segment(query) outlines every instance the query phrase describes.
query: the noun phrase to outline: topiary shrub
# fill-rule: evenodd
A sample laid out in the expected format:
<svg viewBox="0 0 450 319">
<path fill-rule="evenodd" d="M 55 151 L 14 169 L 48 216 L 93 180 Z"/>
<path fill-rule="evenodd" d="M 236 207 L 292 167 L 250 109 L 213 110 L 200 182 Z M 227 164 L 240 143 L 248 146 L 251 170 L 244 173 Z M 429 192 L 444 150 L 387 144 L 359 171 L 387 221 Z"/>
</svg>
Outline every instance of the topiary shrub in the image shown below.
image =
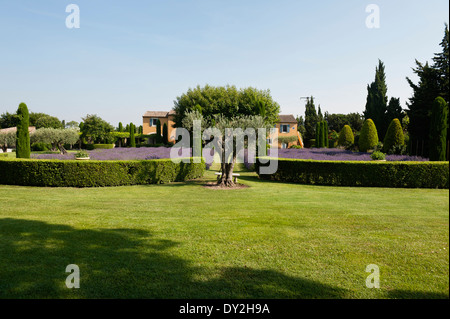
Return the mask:
<svg viewBox="0 0 450 319">
<path fill-rule="evenodd" d="M 390 154 L 394 154 L 399 151 L 400 147 L 404 145 L 404 136 L 402 127 L 400 121 L 396 118 L 391 121 L 391 122 L 388 128 L 386 135 L 384 139 L 383 148 L 383 152 Z"/>
<path fill-rule="evenodd" d="M 374 123 L 371 119 L 367 119 L 364 123 L 360 134 L 359 141 L 359 150 L 362 152 L 366 152 L 375 148 L 379 142 L 378 135 L 376 127 Z"/>
<path fill-rule="evenodd" d="M 371 159 L 374 160 L 385 160 L 385 154 L 383 152 L 379 151 L 374 151 L 371 155 Z"/>
<path fill-rule="evenodd" d="M 354 137 L 353 132 L 349 125 L 345 125 L 342 129 L 339 135 L 338 141 L 338 145 L 340 146 L 347 147 L 351 146 L 354 142 Z"/>
<path fill-rule="evenodd" d="M 28 109 L 25 103 L 21 103 L 17 111 L 17 114 L 19 121 L 17 125 L 16 142 L 16 158 L 30 158 L 31 150 L 30 144 L 29 127 L 29 114 Z"/>
</svg>

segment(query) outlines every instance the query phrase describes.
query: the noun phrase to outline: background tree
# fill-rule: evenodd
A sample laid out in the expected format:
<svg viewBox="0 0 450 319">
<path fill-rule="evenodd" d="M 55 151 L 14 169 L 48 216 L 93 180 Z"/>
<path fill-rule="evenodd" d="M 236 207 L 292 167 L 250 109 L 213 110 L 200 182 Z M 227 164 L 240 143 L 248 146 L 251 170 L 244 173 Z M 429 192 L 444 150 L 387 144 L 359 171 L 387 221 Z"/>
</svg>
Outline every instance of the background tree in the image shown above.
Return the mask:
<svg viewBox="0 0 450 319">
<path fill-rule="evenodd" d="M 17 113 L 18 121 L 17 125 L 16 146 L 16 158 L 30 158 L 31 149 L 30 148 L 29 125 L 29 114 L 28 109 L 25 103 L 21 103 L 18 108 Z"/>
<path fill-rule="evenodd" d="M 0 117 L 0 128 L 5 128 L 16 127 L 18 123 L 19 120 L 17 116 L 17 113 L 13 113 L 5 112 Z"/>
<path fill-rule="evenodd" d="M 316 132 L 316 125 L 319 120 L 314 103 L 314 99 L 312 96 L 311 98 L 307 98 L 307 102 L 305 106 L 305 132 L 304 136 L 305 140 L 310 140 L 315 138 Z"/>
<path fill-rule="evenodd" d="M 116 131 L 120 132 L 123 132 L 123 126 L 122 122 L 119 122 L 118 126 L 118 130 Z"/>
<path fill-rule="evenodd" d="M 409 100 L 407 114 L 410 120 L 409 126 L 410 142 L 410 154 L 418 154 L 426 157 L 429 156 L 429 138 L 432 106 L 435 98 L 441 95 L 448 104 L 449 80 L 449 47 L 448 49 L 449 38 L 448 25 L 445 25 L 444 37 L 441 43 L 442 53 L 437 53 L 433 59 L 434 64 L 430 66 L 427 62 L 424 64 L 416 60 L 416 67 L 412 71 L 418 76 L 419 80 L 416 85 L 411 79 L 407 78 L 409 84 L 413 90 L 413 95 Z"/>
<path fill-rule="evenodd" d="M 161 123 L 159 119 L 157 120 L 156 133 L 156 142 L 157 144 L 161 144 L 162 142 L 162 136 Z"/>
<path fill-rule="evenodd" d="M 379 140 L 377 131 L 376 126 L 372 120 L 368 119 L 364 122 L 359 139 L 359 150 L 362 152 L 366 152 L 375 148 L 378 144 Z"/>
<path fill-rule="evenodd" d="M 322 141 L 323 147 L 328 148 L 329 148 L 329 144 L 328 135 L 329 129 L 328 125 L 326 121 L 322 121 L 323 124 L 322 131 L 323 136 Z"/>
<path fill-rule="evenodd" d="M 391 123 L 393 119 L 397 119 L 401 122 L 403 118 L 405 115 L 402 108 L 400 103 L 400 99 L 392 97 L 389 101 L 386 112 L 386 123 Z"/>
<path fill-rule="evenodd" d="M 68 129 L 75 129 L 79 130 L 79 123 L 75 121 L 70 121 L 66 123 L 65 128 Z"/>
<path fill-rule="evenodd" d="M 445 100 L 441 97 L 437 97 L 433 103 L 431 119 L 430 132 L 430 161 L 445 161 L 446 159 L 447 136 L 448 122 L 448 105 Z"/>
<path fill-rule="evenodd" d="M 83 124 L 80 128 L 82 134 L 82 138 L 85 139 L 89 143 L 102 143 L 106 144 L 113 143 L 114 139 L 110 133 L 114 130 L 113 126 L 96 115 L 88 115 L 83 118 Z"/>
<path fill-rule="evenodd" d="M 56 117 L 48 115 L 43 115 L 45 116 L 40 116 L 36 121 L 33 126 L 37 127 L 36 128 L 36 129 L 43 128 L 53 128 L 57 129 L 64 128 L 64 127 L 61 121 Z"/>
<path fill-rule="evenodd" d="M 280 109 L 279 103 L 274 102 L 270 94 L 270 90 L 259 90 L 251 87 L 238 89 L 235 86 L 215 87 L 207 85 L 203 87 L 198 86 L 194 89 L 190 89 L 176 99 L 174 103 L 175 119 L 175 126 L 182 127 L 182 121 L 186 113 L 200 106 L 200 112 L 204 118 L 211 119 L 216 115 L 221 114 L 227 118 L 243 115 L 261 115 L 261 109 L 258 104 L 263 102 L 266 121 L 273 124 L 277 122 Z"/>
<path fill-rule="evenodd" d="M 131 147 L 135 148 L 136 146 L 135 129 L 135 125 L 132 123 L 129 124 L 130 140 L 130 147 Z"/>
<path fill-rule="evenodd" d="M 322 133 L 323 126 L 323 122 L 317 122 L 316 124 L 315 147 L 318 148 L 322 148 L 323 146 L 323 131 Z"/>
<path fill-rule="evenodd" d="M 164 123 L 163 128 L 163 133 L 162 135 L 163 143 L 167 145 L 168 143 L 169 145 L 168 134 L 168 127 L 166 123 Z"/>
<path fill-rule="evenodd" d="M 303 138 L 305 136 L 305 132 L 306 130 L 304 124 L 304 120 L 303 116 L 300 116 L 296 118 L 297 122 L 297 129 L 300 133 Z"/>
<path fill-rule="evenodd" d="M 385 71 L 385 67 L 382 61 L 380 59 L 377 68 L 376 66 L 375 80 L 371 84 L 367 86 L 367 91 L 368 91 L 366 104 L 364 114 L 365 119 L 372 119 L 380 134 L 380 137 L 383 138 L 386 130 L 386 123 L 387 101 L 387 89 Z"/>
<path fill-rule="evenodd" d="M 8 132 L 0 132 L 0 148 L 1 148 L 3 152 L 7 152 L 7 149 L 15 147 L 16 139 L 16 132 L 14 131 L 10 131 Z"/>
<path fill-rule="evenodd" d="M 32 134 L 30 138 L 32 143 L 40 143 L 51 144 L 53 150 L 59 150 L 61 154 L 66 154 L 67 152 L 63 144 L 68 144 L 72 145 L 76 143 L 79 139 L 80 135 L 76 129 L 64 129 L 46 128 L 42 128 L 37 130 Z"/>
</svg>

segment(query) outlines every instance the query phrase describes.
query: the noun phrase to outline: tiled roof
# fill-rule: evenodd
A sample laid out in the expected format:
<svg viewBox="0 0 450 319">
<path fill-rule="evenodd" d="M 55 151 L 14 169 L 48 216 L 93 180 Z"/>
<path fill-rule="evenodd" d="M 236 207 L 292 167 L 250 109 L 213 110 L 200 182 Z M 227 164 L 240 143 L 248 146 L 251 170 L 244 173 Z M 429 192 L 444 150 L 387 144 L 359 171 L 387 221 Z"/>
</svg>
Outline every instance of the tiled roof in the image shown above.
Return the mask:
<svg viewBox="0 0 450 319">
<path fill-rule="evenodd" d="M 282 123 L 297 123 L 296 119 L 295 118 L 292 114 L 288 115 L 279 115 L 279 122 Z"/>
<path fill-rule="evenodd" d="M 175 115 L 175 111 L 172 110 L 168 112 L 166 111 L 147 111 L 143 116 L 143 117 L 147 117 L 162 118 L 166 117 L 169 115 Z"/>
<path fill-rule="evenodd" d="M 15 132 L 17 131 L 17 127 L 9 127 L 11 128 L 0 129 L 0 133 L 4 133 Z M 32 126 L 31 125 L 28 129 L 29 133 L 34 133 L 32 132 L 36 131 L 36 127 Z"/>
</svg>

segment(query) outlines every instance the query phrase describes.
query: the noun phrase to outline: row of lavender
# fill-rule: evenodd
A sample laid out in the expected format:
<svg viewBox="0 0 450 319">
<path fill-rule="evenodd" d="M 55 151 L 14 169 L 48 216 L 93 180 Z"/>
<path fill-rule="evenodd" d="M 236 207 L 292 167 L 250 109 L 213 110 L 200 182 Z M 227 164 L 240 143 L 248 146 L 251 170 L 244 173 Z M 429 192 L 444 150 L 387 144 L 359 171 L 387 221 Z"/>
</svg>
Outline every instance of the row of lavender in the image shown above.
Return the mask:
<svg viewBox="0 0 450 319">
<path fill-rule="evenodd" d="M 278 152 L 278 158 L 304 159 L 317 160 L 352 161 L 371 161 L 370 153 L 353 152 L 339 149 L 280 149 Z M 123 148 L 107 149 L 88 151 L 89 155 L 92 160 L 145 160 L 170 158 L 170 148 L 162 147 L 157 148 Z M 75 159 L 75 153 L 69 153 L 64 155 L 54 154 L 32 154 L 31 158 L 38 159 L 48 159 L 71 160 Z M 386 161 L 427 161 L 429 160 L 418 156 L 397 155 L 386 155 Z M 253 158 L 249 159 L 246 155 L 240 154 L 241 161 L 247 164 L 250 160 L 250 163 L 254 162 Z M 207 164 L 212 163 L 212 158 L 205 150 L 204 154 Z M 269 151 L 269 156 L 274 156 L 274 154 L 271 155 Z"/>
</svg>

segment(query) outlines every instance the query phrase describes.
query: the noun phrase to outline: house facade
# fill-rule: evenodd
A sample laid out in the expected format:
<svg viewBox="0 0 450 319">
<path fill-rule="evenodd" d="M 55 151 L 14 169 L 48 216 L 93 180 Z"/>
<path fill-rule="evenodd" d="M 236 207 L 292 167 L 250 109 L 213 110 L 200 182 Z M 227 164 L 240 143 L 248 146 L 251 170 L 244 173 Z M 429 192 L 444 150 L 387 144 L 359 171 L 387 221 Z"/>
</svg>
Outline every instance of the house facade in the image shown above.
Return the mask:
<svg viewBox="0 0 450 319">
<path fill-rule="evenodd" d="M 302 138 L 299 132 L 297 127 L 298 123 L 294 116 L 292 114 L 288 115 L 279 115 L 279 119 L 277 123 L 274 127 L 276 128 L 278 135 L 278 141 L 277 145 L 274 145 L 275 141 L 274 140 L 274 136 L 270 135 L 267 142 L 271 147 L 277 147 L 281 149 L 288 148 L 292 146 L 297 145 L 303 147 L 303 143 Z"/>
<path fill-rule="evenodd" d="M 143 135 L 156 135 L 157 129 L 157 121 L 159 120 L 161 124 L 161 136 L 163 133 L 163 129 L 165 123 L 168 129 L 168 139 L 170 143 L 176 143 L 175 138 L 175 131 L 174 124 L 175 124 L 174 120 L 175 112 L 173 111 L 147 111 L 143 116 Z M 155 144 L 155 139 L 150 138 L 150 144 Z"/>
<path fill-rule="evenodd" d="M 279 119 L 277 123 L 274 127 L 277 129 L 278 135 L 278 145 L 274 145 L 275 141 L 272 135 L 268 138 L 267 142 L 271 147 L 286 148 L 296 145 L 303 147 L 303 142 L 300 134 L 297 129 L 297 122 L 294 116 L 292 115 L 279 115 Z M 143 135 L 156 135 L 157 127 L 157 121 L 159 120 L 161 124 L 161 135 L 164 124 L 166 124 L 168 128 L 168 132 L 169 142 L 176 143 L 175 138 L 175 124 L 174 119 L 175 115 L 175 111 L 148 111 L 143 116 Z M 154 144 L 156 139 L 150 138 L 150 144 Z"/>
</svg>

